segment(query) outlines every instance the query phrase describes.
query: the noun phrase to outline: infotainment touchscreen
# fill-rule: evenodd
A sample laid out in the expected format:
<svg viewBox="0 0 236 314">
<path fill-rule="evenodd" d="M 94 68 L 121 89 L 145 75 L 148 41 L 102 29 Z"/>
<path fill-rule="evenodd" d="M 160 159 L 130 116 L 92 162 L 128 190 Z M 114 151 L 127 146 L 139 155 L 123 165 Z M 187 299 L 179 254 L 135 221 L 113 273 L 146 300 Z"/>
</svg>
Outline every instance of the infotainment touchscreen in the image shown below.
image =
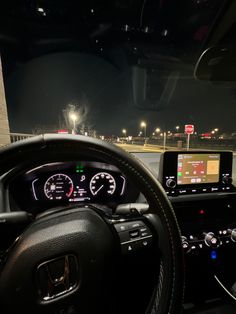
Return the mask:
<svg viewBox="0 0 236 314">
<path fill-rule="evenodd" d="M 186 154 L 182 153 L 178 154 L 177 167 L 177 184 L 180 185 L 198 184 L 211 183 L 218 183 L 220 175 L 220 154 L 210 153 L 198 154 L 194 153 L 192 154 L 190 153 Z"/>
</svg>

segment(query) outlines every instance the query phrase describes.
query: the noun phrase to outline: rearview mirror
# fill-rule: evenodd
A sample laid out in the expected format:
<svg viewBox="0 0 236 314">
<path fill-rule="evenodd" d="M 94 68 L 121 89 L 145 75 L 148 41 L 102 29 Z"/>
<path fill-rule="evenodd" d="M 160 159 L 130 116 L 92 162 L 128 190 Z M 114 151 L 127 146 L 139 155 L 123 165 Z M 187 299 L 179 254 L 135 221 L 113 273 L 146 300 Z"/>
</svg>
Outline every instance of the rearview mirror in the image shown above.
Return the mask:
<svg viewBox="0 0 236 314">
<path fill-rule="evenodd" d="M 159 55 L 154 58 L 150 60 L 143 59 L 139 59 L 137 65 L 132 66 L 132 88 L 134 105 L 139 109 L 143 110 L 158 111 L 165 109 L 169 104 L 175 91 L 178 82 L 182 77 L 186 78 L 189 72 L 191 75 L 193 70 L 191 66 L 191 71 L 189 71 L 189 65 L 185 65 L 179 60 L 172 57 Z"/>
<path fill-rule="evenodd" d="M 134 103 L 137 108 L 145 110 L 158 111 L 164 109 L 169 103 L 175 90 L 179 75 L 179 71 L 168 71 L 164 69 L 158 69 L 152 70 L 136 66 L 132 67 L 132 77 L 133 97 Z"/>
<path fill-rule="evenodd" d="M 194 75 L 198 80 L 211 81 L 218 81 L 216 82 L 223 81 L 236 81 L 236 48 L 232 47 L 211 47 L 204 51 L 200 57 L 197 63 L 194 71 Z"/>
</svg>

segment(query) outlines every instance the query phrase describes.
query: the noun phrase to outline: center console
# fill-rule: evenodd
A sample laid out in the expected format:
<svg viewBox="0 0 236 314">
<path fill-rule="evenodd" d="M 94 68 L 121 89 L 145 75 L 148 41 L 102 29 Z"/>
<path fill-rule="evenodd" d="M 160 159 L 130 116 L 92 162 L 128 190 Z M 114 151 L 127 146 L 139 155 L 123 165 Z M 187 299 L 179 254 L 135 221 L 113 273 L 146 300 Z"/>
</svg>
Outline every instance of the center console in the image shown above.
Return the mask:
<svg viewBox="0 0 236 314">
<path fill-rule="evenodd" d="M 177 215 L 182 231 L 183 248 L 188 253 L 192 252 L 196 253 L 200 250 L 209 249 L 214 249 L 236 243 L 236 195 L 235 188 L 232 183 L 232 162 L 233 154 L 229 151 L 168 151 L 162 154 L 160 161 L 159 180 L 170 199 Z"/>
<path fill-rule="evenodd" d="M 222 291 L 215 279 L 215 275 L 224 271 L 224 278 L 226 281 L 226 286 L 230 287 L 236 278 L 233 278 L 231 273 L 234 268 L 234 263 L 232 257 L 235 253 L 236 247 L 236 190 L 232 181 L 232 162 L 233 156 L 232 152 L 226 151 L 168 151 L 163 153 L 160 160 L 159 179 L 171 202 L 178 220 L 182 236 L 182 245 L 185 252 L 186 260 L 187 285 L 186 292 L 186 298 L 199 298 L 202 302 L 208 298 L 216 298 Z M 226 267 L 229 274 L 225 275 Z"/>
</svg>

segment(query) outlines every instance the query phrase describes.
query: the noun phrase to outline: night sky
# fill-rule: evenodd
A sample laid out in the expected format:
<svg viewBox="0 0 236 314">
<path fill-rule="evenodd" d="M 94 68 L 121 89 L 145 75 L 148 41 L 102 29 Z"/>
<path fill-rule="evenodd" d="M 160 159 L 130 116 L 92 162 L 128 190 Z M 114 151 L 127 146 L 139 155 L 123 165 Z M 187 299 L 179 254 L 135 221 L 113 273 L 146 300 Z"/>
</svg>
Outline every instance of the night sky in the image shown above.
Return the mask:
<svg viewBox="0 0 236 314">
<path fill-rule="evenodd" d="M 165 131 L 173 130 L 177 124 L 182 132 L 184 124 L 193 123 L 197 132 L 208 132 L 217 127 L 223 132 L 236 131 L 236 87 L 232 88 L 222 85 L 213 85 L 207 82 L 200 82 L 193 79 L 194 64 L 202 51 L 202 47 L 212 23 L 224 1 L 218 0 L 196 1 L 122 1 L 63 1 L 55 3 L 41 0 L 40 5 L 33 2 L 23 1 L 17 6 L 8 5 L 0 12 L 2 25 L 1 32 L 1 54 L 4 73 L 4 79 L 11 132 L 23 132 L 30 133 L 37 128 L 47 131 L 54 131 L 61 127 L 64 120 L 63 110 L 72 104 L 80 108 L 86 108 L 86 116 L 80 116 L 79 126 L 85 124 L 96 130 L 98 134 L 109 136 L 120 135 L 123 128 L 127 129 L 127 134 L 135 136 L 139 133 L 141 121 L 147 121 L 147 135 L 149 135 L 158 127 Z M 169 92 L 163 97 L 169 72 L 162 77 L 162 70 L 172 66 L 170 62 L 164 63 L 160 56 L 166 60 L 176 59 L 184 67 L 180 69 L 180 76 L 171 98 Z M 141 78 L 134 75 L 131 66 L 145 60 L 159 69 L 150 67 L 155 73 L 145 86 L 141 84 L 134 85 Z M 146 89 L 146 100 L 142 103 L 140 94 Z M 153 104 L 156 110 L 149 110 Z"/>
<path fill-rule="evenodd" d="M 130 135 L 137 135 L 140 129 L 139 125 L 142 120 L 147 121 L 147 133 L 151 134 L 156 127 L 167 130 L 173 130 L 176 125 L 182 126 L 188 123 L 194 123 L 197 132 L 207 132 L 217 127 L 222 131 L 236 131 L 236 98 L 232 89 L 221 85 L 216 85 L 206 82 L 200 82 L 190 78 L 180 77 L 170 102 L 159 111 L 142 110 L 136 107 L 133 99 L 131 75 L 131 69 L 127 66 L 119 69 L 101 58 L 80 53 L 58 53 L 43 56 L 22 64 L 9 73 L 5 79 L 5 85 L 11 132 L 22 132 L 31 133 L 35 126 L 42 125 L 49 129 L 58 125 L 59 118 L 62 117 L 62 110 L 69 104 L 88 107 L 88 113 L 83 122 L 88 123 L 101 134 L 108 135 L 120 135 L 123 128 L 127 129 Z"/>
</svg>

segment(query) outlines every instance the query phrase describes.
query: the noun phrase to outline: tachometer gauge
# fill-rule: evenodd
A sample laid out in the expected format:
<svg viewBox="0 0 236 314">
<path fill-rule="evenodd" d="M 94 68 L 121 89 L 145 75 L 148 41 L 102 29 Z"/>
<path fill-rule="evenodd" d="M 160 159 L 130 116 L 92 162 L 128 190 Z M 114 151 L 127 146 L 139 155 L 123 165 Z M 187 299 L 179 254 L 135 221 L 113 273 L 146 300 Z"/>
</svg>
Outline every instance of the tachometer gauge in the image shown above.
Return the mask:
<svg viewBox="0 0 236 314">
<path fill-rule="evenodd" d="M 111 174 L 104 172 L 100 172 L 93 176 L 90 182 L 90 190 L 91 192 L 94 196 L 101 195 L 99 196 L 104 195 L 102 196 L 109 195 L 107 196 L 114 194 L 116 187 L 116 182 L 114 178 Z"/>
<path fill-rule="evenodd" d="M 59 200 L 66 199 L 70 197 L 74 189 L 73 182 L 70 177 L 64 174 L 55 174 L 48 178 L 44 186 L 44 192 L 47 198 L 51 200 Z"/>
</svg>

